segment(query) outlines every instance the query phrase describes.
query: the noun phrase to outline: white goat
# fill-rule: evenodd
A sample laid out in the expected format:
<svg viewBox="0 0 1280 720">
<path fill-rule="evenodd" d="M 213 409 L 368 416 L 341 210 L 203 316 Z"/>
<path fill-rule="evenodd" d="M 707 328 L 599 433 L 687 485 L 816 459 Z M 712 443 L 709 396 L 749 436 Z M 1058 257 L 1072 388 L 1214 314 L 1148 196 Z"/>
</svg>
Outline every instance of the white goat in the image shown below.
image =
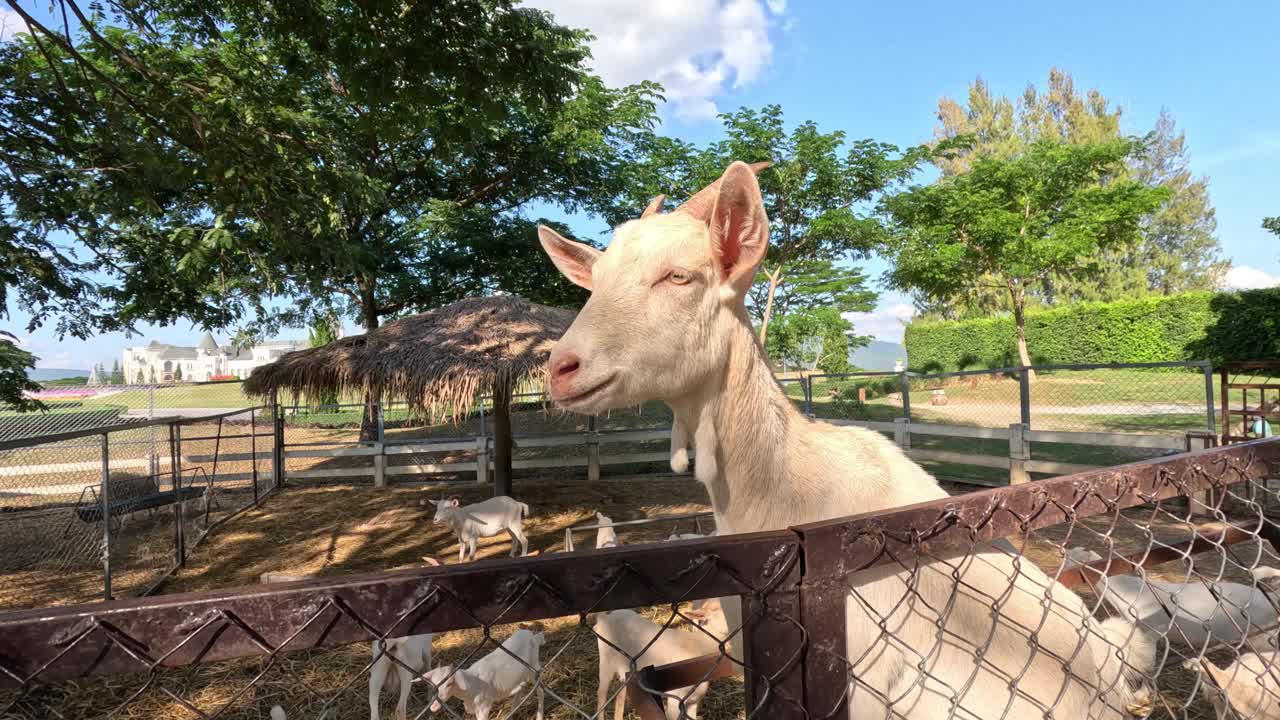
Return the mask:
<svg viewBox="0 0 1280 720">
<path fill-rule="evenodd" d="M 612 526 L 613 520 L 597 511 L 596 515 L 597 525 L 602 526 L 597 528 L 596 547 L 598 549 L 612 547 L 616 547 L 620 545 L 616 532 Z"/>
<path fill-rule="evenodd" d="M 1270 638 L 1277 624 L 1276 607 L 1264 592 L 1254 587 L 1232 582 L 1203 583 L 1194 581 L 1186 583 L 1163 581 L 1132 575 L 1103 576 L 1101 572 L 1086 570 L 1086 579 L 1115 613 L 1135 621 L 1143 628 L 1178 645 L 1191 648 L 1198 655 L 1219 644 L 1239 646 L 1243 639 L 1246 646 L 1255 651 L 1274 650 Z M 1067 568 L 1102 561 L 1101 555 L 1081 547 L 1067 549 Z"/>
<path fill-rule="evenodd" d="M 462 507 L 457 497 L 439 500 L 428 499 L 436 508 L 434 523 L 445 524 L 452 528 L 459 541 L 459 561 L 466 561 L 468 554 L 473 561 L 476 556 L 477 539 L 492 537 L 505 530 L 512 539 L 511 556 L 516 556 L 516 541 L 520 544 L 520 556 L 528 555 L 528 542 L 521 525 L 529 512 L 529 506 L 506 496 L 499 496 Z"/>
<path fill-rule="evenodd" d="M 1209 687 L 1209 683 L 1202 682 L 1201 688 L 1214 707 L 1218 720 L 1227 720 L 1231 717 L 1228 708 L 1235 711 L 1236 716 L 1249 720 L 1280 720 L 1280 664 L 1280 654 L 1272 652 L 1242 654 L 1225 669 L 1220 669 L 1206 658 L 1200 658 L 1198 663 L 1190 660 L 1184 663 L 1184 667 L 1199 671 L 1211 679 L 1213 687 Z"/>
<path fill-rule="evenodd" d="M 591 616 L 598 639 L 599 665 L 596 717 L 602 717 L 611 684 L 614 679 L 625 685 L 628 672 L 652 665 L 664 665 L 718 652 L 718 642 L 706 633 L 725 639 L 727 624 L 718 602 L 707 601 L 684 613 L 707 631 L 686 631 L 657 624 L 631 610 L 617 610 Z M 680 717 L 680 706 L 683 701 L 687 717 L 696 719 L 698 707 L 709 686 L 706 681 L 697 685 L 670 691 L 665 699 L 667 720 L 675 720 Z M 621 720 L 625 706 L 625 690 L 619 692 L 615 700 L 614 720 Z"/>
<path fill-rule="evenodd" d="M 541 669 L 540 650 L 546 639 L 541 631 L 522 628 L 513 633 L 501 646 L 465 669 L 446 665 L 435 668 L 422 676 L 437 688 L 437 699 L 429 706 L 433 713 L 440 712 L 443 703 L 454 697 L 460 697 L 463 701 L 467 714 L 481 720 L 488 720 L 494 705 L 515 695 L 528 683 L 534 682 L 537 699 L 536 719 L 542 720 L 544 712 L 544 692 L 537 674 Z"/>
<path fill-rule="evenodd" d="M 369 677 L 369 703 L 371 720 L 380 720 L 380 698 L 384 684 L 393 692 L 400 692 L 395 714 L 398 720 L 405 720 L 407 716 L 407 704 L 413 678 L 430 666 L 433 634 L 428 633 L 388 639 L 384 642 L 376 639 L 372 645 L 373 662 Z M 441 566 L 441 562 L 433 557 L 425 555 L 422 559 L 428 566 Z M 394 666 L 394 674 L 390 673 Z"/>
<path fill-rule="evenodd" d="M 592 414 L 661 399 L 683 426 L 694 429 L 698 479 L 707 487 L 719 531 L 724 534 L 769 530 L 947 498 L 938 483 L 878 432 L 814 421 L 796 410 L 775 379 L 746 312 L 744 300 L 768 247 L 769 227 L 754 168 L 734 162 L 720 178 L 672 213 L 658 214 L 654 202 L 642 218 L 619 226 L 605 252 L 565 239 L 546 226 L 538 228 L 542 246 L 564 275 L 593 294 L 551 354 L 548 367 L 550 394 L 563 409 Z M 848 577 L 846 655 L 851 665 L 849 717 L 880 718 L 895 714 L 916 718 L 1121 718 L 1134 698 L 1128 680 L 1142 677 L 1154 662 L 1153 644 L 1121 619 L 1096 622 L 1079 596 L 1049 579 L 1036 567 L 989 543 L 979 545 L 954 565 L 938 559 L 911 570 L 890 563 Z M 741 610 L 732 611 L 729 626 L 741 626 Z M 1121 661 L 1114 648 L 1132 640 Z"/>
</svg>

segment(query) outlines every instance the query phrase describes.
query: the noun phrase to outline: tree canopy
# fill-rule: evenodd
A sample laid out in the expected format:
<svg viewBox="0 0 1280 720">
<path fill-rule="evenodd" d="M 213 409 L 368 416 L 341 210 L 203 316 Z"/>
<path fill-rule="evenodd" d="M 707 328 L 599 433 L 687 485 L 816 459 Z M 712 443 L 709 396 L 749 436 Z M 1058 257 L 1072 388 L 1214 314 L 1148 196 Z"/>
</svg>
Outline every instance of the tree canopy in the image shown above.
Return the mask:
<svg viewBox="0 0 1280 720">
<path fill-rule="evenodd" d="M 721 116 L 725 137 L 701 149 L 677 139 L 657 137 L 645 146 L 644 159 L 633 173 L 628 191 L 612 219 L 616 222 L 636 217 L 652 197 L 661 194 L 683 199 L 718 178 L 732 161 L 772 161 L 772 166 L 761 173 L 760 184 L 770 223 L 770 248 L 748 298 L 748 308 L 766 343 L 771 315 L 836 307 L 840 312 L 873 308 L 876 296 L 865 284 L 865 277 L 851 262 L 865 257 L 875 245 L 875 220 L 859 208 L 908 178 L 928 154 L 924 148 L 902 149 L 870 140 L 849 141 L 844 131 L 822 132 L 814 122 L 804 122 L 788 130 L 781 106 L 769 104 L 760 109 L 744 108 Z"/>
<path fill-rule="evenodd" d="M 887 251 L 895 262 L 887 277 L 897 287 L 918 292 L 930 298 L 953 298 L 979 289 L 1006 294 L 1014 314 L 1021 362 L 1032 365 L 1025 340 L 1024 312 L 1029 288 L 1053 275 L 1082 279 L 1098 273 L 1104 251 L 1132 245 L 1138 238 L 1142 219 L 1169 197 L 1169 190 L 1150 187 L 1125 176 L 1123 166 L 1141 150 L 1141 142 L 1131 139 L 1079 145 L 1039 139 L 1021 153 L 1009 156 L 991 155 L 973 157 L 967 171 L 887 197 L 881 205 L 889 220 Z"/>
<path fill-rule="evenodd" d="M 373 329 L 382 319 L 501 287 L 547 302 L 576 297 L 536 253 L 534 222 L 519 210 L 534 200 L 553 201 L 569 210 L 603 211 L 615 205 L 625 167 L 655 121 L 656 85 L 610 89 L 584 69 L 586 36 L 509 0 L 465 0 L 453 3 L 289 4 L 252 0 L 213 4 L 152 0 L 141 3 L 107 3 L 100 19 L 67 2 L 81 27 L 71 38 L 23 13 L 32 31 L 0 48 L 0 122 L 5 128 L 0 186 L 11 235 L 45 259 L 59 257 L 48 246 L 60 231 L 73 236 L 101 277 L 102 314 L 87 316 L 89 326 L 190 319 L 206 327 L 227 327 L 254 317 L 257 331 L 302 324 L 315 312 L 332 307 Z"/>
<path fill-rule="evenodd" d="M 1167 111 L 1161 111 L 1148 152 L 1133 155 L 1119 172 L 1143 183 L 1169 189 L 1169 198 L 1143 220 L 1136 245 L 1107 251 L 1099 271 L 1084 277 L 1051 274 L 1027 290 L 1029 303 L 1050 305 L 1083 300 L 1110 301 L 1125 297 L 1216 289 L 1230 263 L 1221 260 L 1214 211 L 1209 199 L 1207 177 L 1194 177 L 1189 168 L 1185 136 Z M 965 148 L 935 157 L 945 177 L 966 172 L 977 158 L 1009 158 L 1024 152 L 1030 144 L 1042 140 L 1081 145 L 1121 140 L 1121 112 L 1097 88 L 1080 92 L 1070 74 L 1056 68 L 1051 70 L 1044 90 L 1030 84 L 1016 100 L 995 95 L 981 77 L 971 83 L 965 104 L 946 97 L 939 101 L 935 136 L 940 140 L 966 139 Z M 917 296 L 917 305 L 924 313 L 954 318 L 982 315 L 1011 309 L 1007 294 L 999 289 L 978 287 L 952 298 Z"/>
</svg>

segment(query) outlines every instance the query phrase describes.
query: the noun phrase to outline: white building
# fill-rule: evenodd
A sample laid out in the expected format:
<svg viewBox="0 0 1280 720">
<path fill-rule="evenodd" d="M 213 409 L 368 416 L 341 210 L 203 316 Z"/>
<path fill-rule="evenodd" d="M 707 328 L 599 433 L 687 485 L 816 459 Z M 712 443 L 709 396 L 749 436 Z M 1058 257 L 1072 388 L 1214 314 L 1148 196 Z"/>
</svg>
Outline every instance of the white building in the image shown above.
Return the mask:
<svg viewBox="0 0 1280 720">
<path fill-rule="evenodd" d="M 210 332 L 206 332 L 195 347 L 170 345 L 153 340 L 147 345 L 127 348 L 123 354 L 123 370 L 126 383 L 190 381 L 201 382 L 220 377 L 246 378 L 255 367 L 271 362 L 288 352 L 303 348 L 300 341 L 271 341 L 238 350 L 230 346 L 219 346 Z"/>
</svg>

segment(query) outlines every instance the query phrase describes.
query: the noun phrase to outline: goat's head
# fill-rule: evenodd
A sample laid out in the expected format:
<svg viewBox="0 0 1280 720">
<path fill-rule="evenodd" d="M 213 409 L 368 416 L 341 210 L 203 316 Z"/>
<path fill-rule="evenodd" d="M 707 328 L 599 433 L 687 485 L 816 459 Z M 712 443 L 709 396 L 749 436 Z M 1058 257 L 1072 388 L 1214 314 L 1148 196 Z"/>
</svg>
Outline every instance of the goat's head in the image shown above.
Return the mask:
<svg viewBox="0 0 1280 720">
<path fill-rule="evenodd" d="M 430 499 L 426 500 L 437 508 L 432 522 L 439 523 L 446 522 L 460 505 L 460 499 L 456 497 L 438 500 Z"/>
<path fill-rule="evenodd" d="M 422 676 L 435 690 L 435 697 L 431 703 L 430 708 L 432 713 L 440 712 L 443 703 L 465 691 L 467 680 L 464 669 L 448 665 L 442 665 L 425 672 Z"/>
<path fill-rule="evenodd" d="M 744 299 L 768 246 L 768 220 L 755 174 L 769 165 L 734 162 L 718 179 L 670 214 L 657 213 L 658 199 L 639 218 L 619 226 L 605 252 L 566 239 L 544 226 L 538 227 L 541 244 L 558 268 L 572 282 L 591 291 L 591 297 L 552 353 L 548 365 L 551 396 L 562 408 L 589 413 L 684 395 L 726 364 L 730 333 L 736 324 L 746 323 Z"/>
</svg>

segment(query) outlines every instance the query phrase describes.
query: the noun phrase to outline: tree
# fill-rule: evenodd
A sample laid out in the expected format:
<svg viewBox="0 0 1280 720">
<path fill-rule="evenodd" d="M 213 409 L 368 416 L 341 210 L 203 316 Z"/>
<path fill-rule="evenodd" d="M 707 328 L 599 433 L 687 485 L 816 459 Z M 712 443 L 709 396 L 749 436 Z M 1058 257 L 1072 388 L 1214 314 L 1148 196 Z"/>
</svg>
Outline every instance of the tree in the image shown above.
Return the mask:
<svg viewBox="0 0 1280 720">
<path fill-rule="evenodd" d="M 140 367 L 136 373 L 135 382 L 136 384 L 141 385 L 146 383 L 146 379 L 143 371 Z"/>
<path fill-rule="evenodd" d="M 157 384 L 157 377 L 156 372 L 154 366 L 149 369 L 148 382 L 153 385 Z"/>
<path fill-rule="evenodd" d="M 1084 278 L 1052 274 L 1028 290 L 1028 303 L 1056 304 L 1085 300 L 1107 301 L 1136 296 L 1216 288 L 1229 264 L 1221 260 L 1214 213 L 1208 197 L 1207 178 L 1193 178 L 1188 167 L 1185 138 L 1167 112 L 1162 112 L 1155 129 L 1155 139 L 1149 152 L 1132 157 L 1123 172 L 1145 184 L 1169 188 L 1171 198 L 1142 223 L 1141 241 L 1135 246 L 1108 252 L 1098 271 Z M 975 159 L 984 157 L 1007 158 L 1021 154 L 1033 141 L 1046 140 L 1078 145 L 1121 140 L 1121 113 L 1097 88 L 1080 93 L 1069 73 L 1053 68 L 1043 91 L 1030 84 L 1017 100 L 995 96 L 980 77 L 970 85 L 966 105 L 944 97 L 939 102 L 935 137 L 942 140 L 966 139 L 967 148 L 938 157 L 936 163 L 947 177 L 967 171 Z M 917 302 L 939 317 L 965 317 L 1012 310 L 1000 283 L 990 280 L 954 298 L 917 298 Z"/>
<path fill-rule="evenodd" d="M 183 378 L 182 374 L 181 365 L 176 362 L 172 378 L 173 382 L 181 382 Z"/>
<path fill-rule="evenodd" d="M 320 348 L 338 339 L 341 320 L 333 314 L 317 316 L 313 321 L 308 336 L 308 348 Z M 336 406 L 340 403 L 337 393 L 332 391 L 327 391 L 314 398 L 314 405 L 317 409 Z M 339 410 L 335 407 L 333 411 Z"/>
<path fill-rule="evenodd" d="M 847 372 L 850 368 L 848 358 L 850 349 L 865 346 L 872 338 L 852 335 L 853 325 L 842 317 L 839 310 L 829 307 L 820 307 L 778 315 L 767 340 L 769 356 L 783 365 L 783 369 L 794 367 L 808 371 L 819 370 L 825 373 Z"/>
<path fill-rule="evenodd" d="M 109 383 L 115 385 L 120 385 L 125 383 L 123 370 L 122 370 L 120 361 L 118 358 L 113 361 L 113 367 L 110 374 Z"/>
<path fill-rule="evenodd" d="M 122 322 L 191 319 L 204 327 L 225 327 L 254 317 L 258 334 L 334 308 L 372 330 L 386 317 L 429 308 L 518 277 L 527 289 L 558 288 L 563 281 L 536 252 L 532 223 L 518 214 L 523 204 L 544 199 L 573 210 L 602 211 L 613 206 L 636 147 L 655 123 L 656 86 L 647 84 L 614 90 L 585 71 L 585 34 L 556 25 L 549 15 L 504 0 L 364 5 L 356 9 L 335 0 L 288 8 L 257 0 L 235 0 L 214 6 L 169 0 L 95 5 L 93 17 L 66 1 L 82 30 L 71 40 L 19 10 L 31 31 L 0 47 L 0 123 L 6 128 L 0 194 L 24 235 L 43 242 L 52 230 L 67 231 L 100 260 L 107 279 L 102 295 Z M 492 238 L 528 243 L 519 253 Z M 483 262 L 462 266 L 483 251 Z"/>
<path fill-rule="evenodd" d="M 923 147 L 902 151 L 891 145 L 865 140 L 848 142 L 844 131 L 821 132 L 814 122 L 804 122 L 788 132 L 781 106 L 769 105 L 757 110 L 746 108 L 721 116 L 726 137 L 701 149 L 678 140 L 657 137 L 643 145 L 644 159 L 632 172 L 632 185 L 611 217 L 612 223 L 635 218 L 652 197 L 661 194 L 683 199 L 718 178 L 732 161 L 772 161 L 772 166 L 760 174 L 760 184 L 770 222 L 770 247 L 749 297 L 748 309 L 760 328 L 760 338 L 767 343 L 770 320 L 776 314 L 833 305 L 847 309 L 866 309 L 876 296 L 863 285 L 863 275 L 845 264 L 866 255 L 874 245 L 875 222 L 859 214 L 856 207 L 910 176 L 927 155 Z"/>
<path fill-rule="evenodd" d="M 28 378 L 28 371 L 35 367 L 36 357 L 18 346 L 14 336 L 0 329 L 0 406 L 22 411 L 40 410 L 43 406 L 39 401 L 27 397 L 25 393 L 40 391 L 42 387 Z"/>
<path fill-rule="evenodd" d="M 1107 250 L 1131 245 L 1138 240 L 1142 218 L 1164 202 L 1171 193 L 1122 177 L 1124 165 L 1140 151 L 1141 143 L 1133 139 L 1078 146 L 1040 139 L 1022 153 L 1006 157 L 992 156 L 974 157 L 967 172 L 943 178 L 929 186 L 917 186 L 885 199 L 881 206 L 889 221 L 887 251 L 895 263 L 887 276 L 894 286 L 946 299 L 992 283 L 1007 296 L 1014 316 L 1020 362 L 1031 366 L 1024 324 L 1028 289 L 1053 274 L 1074 278 L 1087 277 L 1099 271 L 1099 260 Z"/>
<path fill-rule="evenodd" d="M 1280 216 L 1274 217 L 1264 218 L 1262 225 L 1264 229 L 1266 229 L 1280 237 Z"/>
</svg>

